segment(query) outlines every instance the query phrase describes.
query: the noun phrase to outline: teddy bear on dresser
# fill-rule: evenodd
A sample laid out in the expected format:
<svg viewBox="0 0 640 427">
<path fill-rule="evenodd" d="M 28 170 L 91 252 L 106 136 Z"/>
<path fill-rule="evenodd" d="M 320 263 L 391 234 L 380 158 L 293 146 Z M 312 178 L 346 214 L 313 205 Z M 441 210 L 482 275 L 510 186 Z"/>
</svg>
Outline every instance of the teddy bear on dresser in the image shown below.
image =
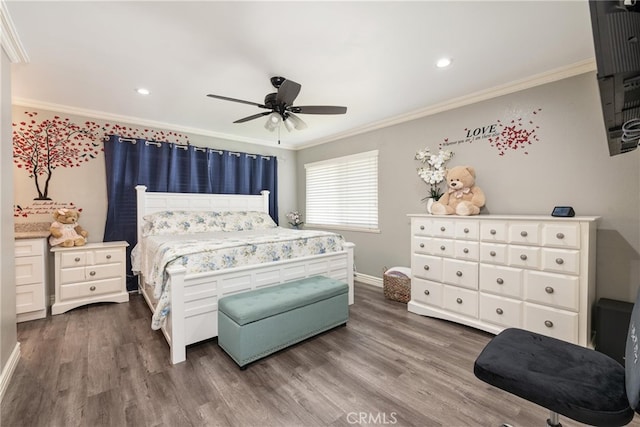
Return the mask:
<svg viewBox="0 0 640 427">
<path fill-rule="evenodd" d="M 453 214 L 460 215 L 477 215 L 485 204 L 485 195 L 481 188 L 475 185 L 475 171 L 473 167 L 467 166 L 457 166 L 448 170 L 446 176 L 446 180 L 448 188 L 440 199 L 433 204 L 431 212 L 436 215 L 449 215 Z"/>
<path fill-rule="evenodd" d="M 78 211 L 74 209 L 61 208 L 53 212 L 53 217 L 55 221 L 51 224 L 49 241 L 52 246 L 72 247 L 85 245 L 88 232 L 85 230 L 77 223 L 80 215 Z"/>
</svg>

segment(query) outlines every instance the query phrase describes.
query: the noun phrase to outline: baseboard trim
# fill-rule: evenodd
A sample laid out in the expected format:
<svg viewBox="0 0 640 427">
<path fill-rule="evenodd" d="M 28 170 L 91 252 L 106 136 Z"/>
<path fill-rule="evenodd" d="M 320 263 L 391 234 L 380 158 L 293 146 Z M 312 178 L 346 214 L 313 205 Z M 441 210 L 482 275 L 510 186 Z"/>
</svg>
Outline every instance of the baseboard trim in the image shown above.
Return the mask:
<svg viewBox="0 0 640 427">
<path fill-rule="evenodd" d="M 21 343 L 17 342 L 11 354 L 9 359 L 6 364 L 3 368 L 0 378 L 0 402 L 2 401 L 5 393 L 7 389 L 13 374 L 18 364 L 20 357 L 20 344 Z"/>
<path fill-rule="evenodd" d="M 355 276 L 355 280 L 359 282 L 363 283 L 382 288 L 383 286 L 383 282 L 382 278 L 380 278 L 373 276 L 367 275 L 360 273 L 356 273 Z"/>
</svg>

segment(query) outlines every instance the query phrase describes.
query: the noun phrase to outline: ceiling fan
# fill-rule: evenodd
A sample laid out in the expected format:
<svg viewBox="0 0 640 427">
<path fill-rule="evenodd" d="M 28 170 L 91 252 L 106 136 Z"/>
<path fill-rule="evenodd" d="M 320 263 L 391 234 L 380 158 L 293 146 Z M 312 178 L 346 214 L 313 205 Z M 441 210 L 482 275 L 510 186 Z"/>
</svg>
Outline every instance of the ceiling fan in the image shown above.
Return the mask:
<svg viewBox="0 0 640 427">
<path fill-rule="evenodd" d="M 273 131 L 279 127 L 280 123 L 283 123 L 288 131 L 295 129 L 300 130 L 307 127 L 306 123 L 295 114 L 345 114 L 348 107 L 338 106 L 294 106 L 292 105 L 299 93 L 301 88 L 300 84 L 282 77 L 277 76 L 270 79 L 271 83 L 277 90 L 277 92 L 266 94 L 263 104 L 208 93 L 208 97 L 247 104 L 256 106 L 263 109 L 270 110 L 236 120 L 234 123 L 241 123 L 256 119 L 265 116 L 269 116 L 264 128 Z"/>
</svg>

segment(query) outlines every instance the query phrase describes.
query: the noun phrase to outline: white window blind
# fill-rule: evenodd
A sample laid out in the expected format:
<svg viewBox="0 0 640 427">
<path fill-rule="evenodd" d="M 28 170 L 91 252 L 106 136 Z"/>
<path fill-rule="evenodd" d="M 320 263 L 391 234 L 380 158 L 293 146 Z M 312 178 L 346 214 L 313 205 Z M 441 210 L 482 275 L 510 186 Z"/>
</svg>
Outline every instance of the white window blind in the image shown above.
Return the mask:
<svg viewBox="0 0 640 427">
<path fill-rule="evenodd" d="M 313 163 L 305 164 L 306 176 L 306 222 L 309 224 L 372 230 L 378 230 L 378 150 Z"/>
</svg>

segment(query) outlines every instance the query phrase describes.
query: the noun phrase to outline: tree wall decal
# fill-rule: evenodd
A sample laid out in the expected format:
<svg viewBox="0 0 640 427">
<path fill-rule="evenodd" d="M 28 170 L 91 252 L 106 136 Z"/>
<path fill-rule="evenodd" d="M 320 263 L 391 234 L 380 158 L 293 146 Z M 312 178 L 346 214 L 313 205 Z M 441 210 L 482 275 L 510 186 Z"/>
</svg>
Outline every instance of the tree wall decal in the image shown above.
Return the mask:
<svg viewBox="0 0 640 427">
<path fill-rule="evenodd" d="M 13 152 L 14 162 L 18 168 L 28 172 L 29 178 L 33 179 L 37 192 L 37 197 L 33 200 L 51 200 L 48 196 L 50 182 L 55 169 L 62 167 L 78 167 L 83 163 L 96 158 L 99 152 L 103 150 L 99 140 L 103 133 L 101 126 L 94 122 L 87 121 L 81 126 L 71 122 L 69 118 L 63 118 L 56 116 L 52 119 L 46 119 L 38 123 L 35 119 L 37 112 L 26 112 L 27 120 L 17 123 L 13 123 Z"/>
</svg>

